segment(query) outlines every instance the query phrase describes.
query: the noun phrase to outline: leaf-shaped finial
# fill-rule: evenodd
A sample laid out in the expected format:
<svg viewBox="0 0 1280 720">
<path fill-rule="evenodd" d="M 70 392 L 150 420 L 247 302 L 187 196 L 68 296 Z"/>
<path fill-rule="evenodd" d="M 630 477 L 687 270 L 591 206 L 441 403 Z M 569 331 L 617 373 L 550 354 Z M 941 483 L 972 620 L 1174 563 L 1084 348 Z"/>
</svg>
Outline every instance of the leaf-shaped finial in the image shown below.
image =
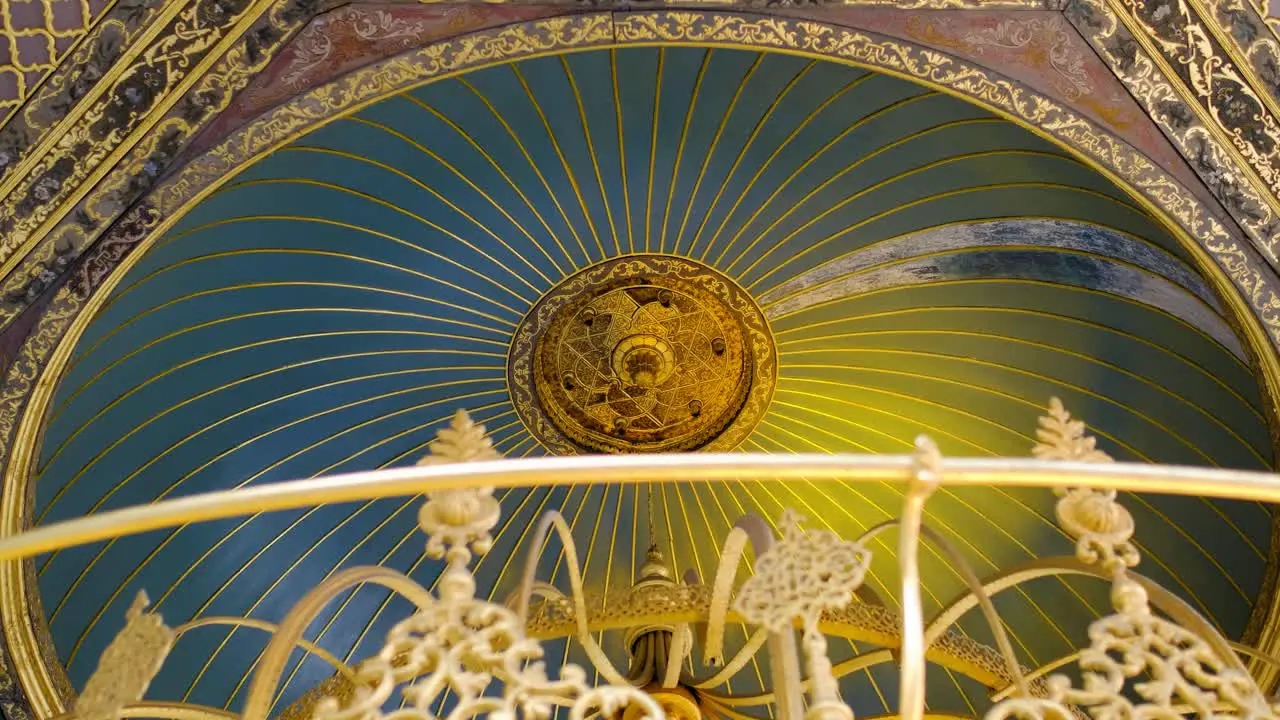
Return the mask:
<svg viewBox="0 0 1280 720">
<path fill-rule="evenodd" d="M 1084 421 L 1073 419 L 1058 397 L 1051 397 L 1047 414 L 1039 419 L 1039 427 L 1036 433 L 1039 441 L 1031 451 L 1036 458 L 1044 460 L 1062 460 L 1082 462 L 1109 462 L 1113 459 L 1105 452 L 1096 448 L 1096 438 L 1087 434 Z"/>
<path fill-rule="evenodd" d="M 500 517 L 500 507 L 493 495 L 493 488 L 485 486 L 427 491 L 427 501 L 419 511 L 419 526 L 428 535 L 427 554 L 433 557 L 448 556 L 451 567 L 467 565 L 472 553 L 483 554 L 493 544 L 490 531 Z M 430 465 L 497 460 L 500 456 L 486 435 L 484 426 L 473 421 L 465 410 L 458 409 L 449 425 L 438 431 L 436 438 L 429 443 L 430 454 L 418 461 L 417 465 Z"/>
<path fill-rule="evenodd" d="M 446 463 L 495 460 L 500 457 L 487 436 L 484 426 L 473 421 L 465 410 L 458 408 L 448 426 L 438 431 L 437 437 L 427 445 L 431 453 L 419 460 L 417 465 L 432 465 Z"/>
</svg>

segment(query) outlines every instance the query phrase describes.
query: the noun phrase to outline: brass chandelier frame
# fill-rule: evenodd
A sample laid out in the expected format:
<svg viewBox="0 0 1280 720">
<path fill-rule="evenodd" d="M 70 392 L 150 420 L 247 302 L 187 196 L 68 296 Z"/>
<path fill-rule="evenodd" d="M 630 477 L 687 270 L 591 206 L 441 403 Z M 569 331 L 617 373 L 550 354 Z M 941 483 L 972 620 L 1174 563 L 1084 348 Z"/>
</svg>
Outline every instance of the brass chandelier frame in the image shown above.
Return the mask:
<svg viewBox="0 0 1280 720">
<path fill-rule="evenodd" d="M 779 720 L 853 720 L 853 711 L 843 702 L 825 639 L 842 623 L 857 623 L 856 596 L 871 560 L 868 539 L 896 525 L 900 613 L 891 617 L 900 663 L 899 717 L 924 720 L 926 663 L 966 657 L 1000 680 L 985 720 L 1145 720 L 1149 718 L 1277 718 L 1280 714 L 1249 674 L 1237 653 L 1256 654 L 1225 639 L 1194 609 L 1133 569 L 1140 561 L 1133 518 L 1118 500 L 1117 490 L 1202 495 L 1273 502 L 1280 500 L 1280 478 L 1271 474 L 1114 463 L 1055 398 L 1041 421 L 1032 460 L 945 459 L 924 436 L 911 456 L 630 455 L 500 460 L 480 426 L 460 410 L 418 466 L 205 494 L 58 523 L 0 540 L 0 561 L 20 559 L 54 549 L 201 520 L 324 503 L 425 493 L 418 524 L 427 537 L 426 554 L 446 561 L 434 593 L 393 569 L 373 566 L 342 569 L 306 593 L 278 625 L 239 618 L 272 634 L 240 714 L 180 703 L 146 703 L 142 699 L 181 632 L 220 619 L 204 618 L 170 629 L 140 593 L 70 713 L 84 720 L 115 720 L 132 717 L 267 719 L 288 657 L 299 646 L 333 663 L 339 673 L 307 694 L 285 714 L 324 720 L 438 720 L 545 718 L 638 720 L 699 717 L 704 711 L 679 686 L 713 688 L 741 670 L 760 652 L 768 653 L 772 704 Z M 613 600 L 587 596 L 570 527 L 556 511 L 538 520 L 518 592 L 506 605 L 480 598 L 470 561 L 489 550 L 501 511 L 493 490 L 498 486 L 740 479 L 778 480 L 815 475 L 856 482 L 890 480 L 906 482 L 902 514 L 851 540 L 802 526 L 803 517 L 784 510 L 778 539 L 759 518 L 747 516 L 728 534 L 712 584 L 662 582 L 660 571 Z M 922 523 L 928 496 L 942 485 L 1052 487 L 1057 494 L 1056 520 L 1075 543 L 1075 556 L 1004 574 L 983 584 L 948 541 Z M 1059 572 L 1088 572 L 1110 581 L 1112 613 L 1090 623 L 1087 648 L 1032 672 L 1020 666 L 989 595 L 1028 579 Z M 391 629 L 380 652 L 350 668 L 304 638 L 305 630 L 331 599 L 365 582 L 383 586 L 412 602 L 416 611 Z M 917 554 L 921 541 L 935 543 L 961 570 L 969 590 L 925 623 Z M 663 658 L 642 677 L 619 670 L 595 638 L 606 628 L 629 628 L 628 645 L 645 632 L 664 632 Z M 591 685 L 583 668 L 568 663 L 549 676 L 540 638 L 571 637 L 580 643 L 603 685 Z M 550 533 L 559 534 L 571 580 L 568 594 L 535 579 L 540 551 Z M 998 647 L 963 643 L 948 628 L 975 606 L 983 612 Z M 750 639 L 725 663 L 724 632 L 727 622 L 755 626 Z M 704 665 L 722 668 L 708 678 L 692 679 L 682 670 L 700 638 Z M 737 584 L 737 568 L 749 545 L 755 552 L 754 574 Z M 1079 682 L 1051 672 L 1071 662 L 1079 671 Z M 750 718 L 720 704 L 711 713 L 725 717 Z"/>
</svg>

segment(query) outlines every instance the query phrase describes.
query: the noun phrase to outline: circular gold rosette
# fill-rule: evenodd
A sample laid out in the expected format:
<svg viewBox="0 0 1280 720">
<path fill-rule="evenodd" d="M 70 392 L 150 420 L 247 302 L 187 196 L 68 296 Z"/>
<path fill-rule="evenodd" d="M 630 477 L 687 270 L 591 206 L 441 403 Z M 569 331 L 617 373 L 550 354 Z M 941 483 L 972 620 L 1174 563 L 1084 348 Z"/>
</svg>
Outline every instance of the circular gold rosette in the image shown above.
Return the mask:
<svg viewBox="0 0 1280 720">
<path fill-rule="evenodd" d="M 558 454 L 730 450 L 742 442 L 763 415 L 773 394 L 777 364 L 773 341 L 763 314 L 744 290 L 719 272 L 689 259 L 662 255 L 631 255 L 596 264 L 569 277 L 541 298 L 517 328 L 508 356 L 508 378 L 516 411 L 532 433 L 549 451 Z"/>
</svg>

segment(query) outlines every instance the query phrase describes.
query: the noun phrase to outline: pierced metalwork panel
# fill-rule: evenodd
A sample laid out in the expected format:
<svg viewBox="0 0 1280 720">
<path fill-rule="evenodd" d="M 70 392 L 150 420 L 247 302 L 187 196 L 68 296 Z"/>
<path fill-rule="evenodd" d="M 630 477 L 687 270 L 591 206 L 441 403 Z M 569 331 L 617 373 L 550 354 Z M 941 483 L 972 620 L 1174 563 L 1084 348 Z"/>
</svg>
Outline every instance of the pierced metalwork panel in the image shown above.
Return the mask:
<svg viewBox="0 0 1280 720">
<path fill-rule="evenodd" d="M 511 346 L 507 370 L 519 414 L 541 443 L 556 452 L 596 451 L 621 452 L 732 448 L 742 441 L 766 411 L 776 374 L 773 342 L 761 310 L 734 281 L 698 262 L 661 255 L 627 256 L 590 267 L 570 277 L 546 294 L 524 319 Z"/>
</svg>

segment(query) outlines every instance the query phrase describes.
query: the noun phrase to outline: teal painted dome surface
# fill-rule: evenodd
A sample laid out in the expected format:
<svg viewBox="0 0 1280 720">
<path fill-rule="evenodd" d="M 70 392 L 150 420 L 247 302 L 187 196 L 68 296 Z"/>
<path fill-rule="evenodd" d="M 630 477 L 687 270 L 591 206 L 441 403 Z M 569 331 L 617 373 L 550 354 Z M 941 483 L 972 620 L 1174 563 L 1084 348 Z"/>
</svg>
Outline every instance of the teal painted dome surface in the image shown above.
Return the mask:
<svg viewBox="0 0 1280 720">
<path fill-rule="evenodd" d="M 736 279 L 761 305 L 777 342 L 779 379 L 771 408 L 742 451 L 907 453 L 918 434 L 931 435 L 947 455 L 1028 455 L 1040 410 L 1054 394 L 1090 423 L 1105 450 L 1120 460 L 1261 469 L 1274 461 L 1258 383 L 1221 304 L 1186 252 L 1136 202 L 1065 151 L 975 106 L 885 74 L 785 55 L 725 50 L 637 48 L 544 57 L 472 72 L 389 98 L 316 130 L 240 172 L 186 215 L 126 273 L 78 342 L 49 414 L 36 474 L 38 524 L 199 492 L 413 463 L 454 410 L 468 408 L 507 457 L 543 453 L 516 416 L 504 378 L 510 333 L 539 296 L 578 268 L 628 252 L 657 252 L 692 257 Z M 415 528 L 417 497 L 236 518 L 63 551 L 37 560 L 40 590 L 59 654 L 77 686 L 86 680 L 137 590 L 144 588 L 173 625 L 199 616 L 240 614 L 277 622 L 304 591 L 341 566 L 382 563 L 430 585 L 440 572 Z M 504 515 L 495 548 L 478 566 L 480 582 L 508 591 L 515 580 L 514 557 L 536 514 L 554 507 L 569 518 L 595 589 L 618 589 L 634 577 L 650 539 L 649 523 L 679 569 L 711 578 L 724 534 L 744 511 L 776 518 L 785 505 L 850 536 L 899 512 L 901 488 L 880 484 L 839 486 L 816 479 L 798 483 L 563 488 L 501 491 Z M 1272 522 L 1265 506 L 1191 498 L 1128 497 L 1149 573 L 1234 637 L 1241 633 L 1261 583 Z M 981 576 L 1036 557 L 1071 554 L 1071 545 L 1054 526 L 1049 492 L 968 489 L 940 492 L 928 505 L 928 521 L 962 549 Z M 999 596 L 1019 657 L 1030 667 L 1059 658 L 1083 642 L 1085 622 L 1108 607 L 1106 588 L 1095 580 L 1047 578 Z M 186 633 L 153 688 L 153 697 L 237 708 L 266 635 L 222 625 Z M 344 659 L 368 656 L 409 604 L 365 587 L 332 603 L 307 635 Z M 843 678 L 843 694 L 859 715 L 882 714 L 896 706 L 896 671 L 885 663 Z M 989 702 L 979 684 L 935 666 L 929 703 L 933 710 L 972 713 Z M 926 607 L 936 609 L 964 586 L 955 569 L 928 546 L 922 552 Z M 277 710 L 333 671 L 300 651 L 290 662 Z M 868 585 L 892 608 L 896 575 L 891 540 L 880 544 Z M 732 690 L 758 692 L 766 672 L 750 666 Z M 585 659 L 562 642 L 551 644 L 551 664 Z M 967 635 L 991 641 L 976 613 L 960 623 Z M 832 650 L 837 663 L 869 648 L 846 643 Z M 564 565 L 547 560 L 539 577 L 563 580 Z"/>
</svg>

